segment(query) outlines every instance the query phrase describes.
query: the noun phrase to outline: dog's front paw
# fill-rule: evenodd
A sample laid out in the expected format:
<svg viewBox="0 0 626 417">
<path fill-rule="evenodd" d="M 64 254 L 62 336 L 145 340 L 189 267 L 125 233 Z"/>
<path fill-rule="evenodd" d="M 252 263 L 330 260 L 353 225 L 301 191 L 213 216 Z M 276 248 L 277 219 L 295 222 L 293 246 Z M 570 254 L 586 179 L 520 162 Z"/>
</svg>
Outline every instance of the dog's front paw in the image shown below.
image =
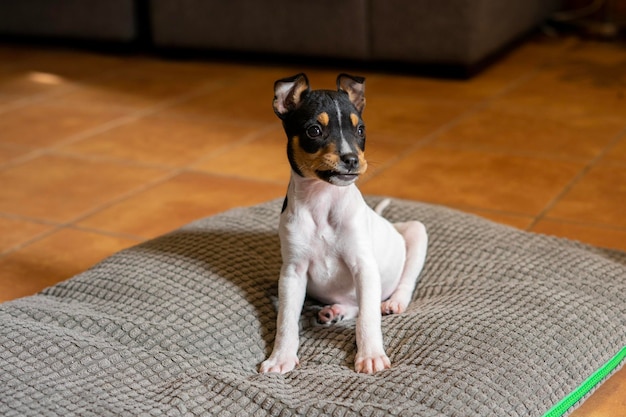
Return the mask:
<svg viewBox="0 0 626 417">
<path fill-rule="evenodd" d="M 355 363 L 355 372 L 362 373 L 371 374 L 387 369 L 391 368 L 391 363 L 389 359 L 385 353 L 379 355 L 375 355 L 364 357 L 359 357 L 358 354 Z"/>
<path fill-rule="evenodd" d="M 259 371 L 261 373 L 279 373 L 283 374 L 292 370 L 299 365 L 299 359 L 295 356 L 288 357 L 282 358 L 277 358 L 271 357 L 264 361 L 261 365 Z"/>
<path fill-rule="evenodd" d="M 403 313 L 406 309 L 406 305 L 398 301 L 393 300 L 389 299 L 381 303 L 381 311 L 383 315 L 399 314 Z"/>
</svg>

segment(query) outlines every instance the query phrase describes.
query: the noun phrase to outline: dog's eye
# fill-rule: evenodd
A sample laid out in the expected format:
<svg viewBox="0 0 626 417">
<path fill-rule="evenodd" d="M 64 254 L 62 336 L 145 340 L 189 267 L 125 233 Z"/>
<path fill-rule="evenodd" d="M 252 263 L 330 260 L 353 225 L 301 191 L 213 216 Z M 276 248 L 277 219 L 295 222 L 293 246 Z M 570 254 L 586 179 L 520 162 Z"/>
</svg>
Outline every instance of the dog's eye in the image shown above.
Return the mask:
<svg viewBox="0 0 626 417">
<path fill-rule="evenodd" d="M 365 126 L 361 125 L 359 127 L 358 125 L 357 132 L 358 136 L 363 137 L 365 136 Z"/>
<path fill-rule="evenodd" d="M 312 138 L 318 137 L 321 136 L 322 132 L 321 128 L 315 124 L 307 129 L 307 135 Z"/>
</svg>

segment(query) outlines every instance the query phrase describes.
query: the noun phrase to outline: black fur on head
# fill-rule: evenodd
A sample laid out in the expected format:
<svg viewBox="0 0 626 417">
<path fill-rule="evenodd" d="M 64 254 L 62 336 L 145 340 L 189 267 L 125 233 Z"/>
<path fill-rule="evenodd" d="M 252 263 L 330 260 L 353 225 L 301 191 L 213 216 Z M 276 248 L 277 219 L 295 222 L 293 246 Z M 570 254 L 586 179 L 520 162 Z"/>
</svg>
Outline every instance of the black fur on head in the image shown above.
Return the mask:
<svg viewBox="0 0 626 417">
<path fill-rule="evenodd" d="M 337 77 L 337 90 L 311 90 L 307 76 L 301 73 L 275 82 L 274 88 L 275 92 L 273 104 L 274 111 L 282 121 L 288 140 L 288 158 L 294 172 L 300 176 L 319 179 L 337 185 L 350 185 L 367 169 L 367 163 L 364 157 L 365 143 L 365 128 L 361 115 L 365 105 L 364 88 L 364 78 L 342 74 Z"/>
</svg>

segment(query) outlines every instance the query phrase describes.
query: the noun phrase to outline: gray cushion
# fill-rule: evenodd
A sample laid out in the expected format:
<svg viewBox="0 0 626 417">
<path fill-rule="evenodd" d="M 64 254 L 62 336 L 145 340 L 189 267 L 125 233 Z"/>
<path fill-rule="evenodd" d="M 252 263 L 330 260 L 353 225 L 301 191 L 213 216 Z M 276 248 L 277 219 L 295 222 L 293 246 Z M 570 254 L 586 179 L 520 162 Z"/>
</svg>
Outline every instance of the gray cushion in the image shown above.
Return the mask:
<svg viewBox="0 0 626 417">
<path fill-rule="evenodd" d="M 426 266 L 407 313 L 383 317 L 383 333 L 393 368 L 372 376 L 356 374 L 352 368 L 355 351 L 354 320 L 328 328 L 310 324 L 317 305 L 309 299 L 302 316 L 300 367 L 288 374 L 257 374 L 257 367 L 271 350 L 275 329 L 277 278 L 281 263 L 277 227 L 281 200 L 249 208 L 237 209 L 199 221 L 164 236 L 118 253 L 78 276 L 35 295 L 0 305 L 0 415 L 297 415 L 540 416 L 626 346 L 626 255 L 565 240 L 523 232 L 445 208 L 394 199 L 385 214 L 392 220 L 421 219 L 429 229 L 430 245 Z"/>
</svg>

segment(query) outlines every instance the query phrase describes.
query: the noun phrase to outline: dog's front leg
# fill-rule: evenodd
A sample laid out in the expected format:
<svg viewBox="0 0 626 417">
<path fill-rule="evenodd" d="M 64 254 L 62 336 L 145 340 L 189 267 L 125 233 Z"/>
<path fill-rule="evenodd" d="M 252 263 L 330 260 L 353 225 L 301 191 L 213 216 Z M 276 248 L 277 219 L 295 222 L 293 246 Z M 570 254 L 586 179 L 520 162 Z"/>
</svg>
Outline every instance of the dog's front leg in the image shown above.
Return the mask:
<svg viewBox="0 0 626 417">
<path fill-rule="evenodd" d="M 277 320 L 277 327 L 273 350 L 269 358 L 262 363 L 259 371 L 263 373 L 272 372 L 285 373 L 290 371 L 296 367 L 299 363 L 297 353 L 299 342 L 299 321 L 306 293 L 306 273 L 301 271 L 302 268 L 298 268 L 293 265 L 287 265 L 282 268 L 279 280 L 279 302 Z"/>
<path fill-rule="evenodd" d="M 359 315 L 357 319 L 356 328 L 357 354 L 355 360 L 355 370 L 360 373 L 371 374 L 391 367 L 391 363 L 384 350 L 381 326 L 381 313 L 380 309 L 381 291 L 381 280 L 377 266 L 373 258 L 358 260 L 353 271 L 357 292 L 359 307 Z"/>
</svg>

